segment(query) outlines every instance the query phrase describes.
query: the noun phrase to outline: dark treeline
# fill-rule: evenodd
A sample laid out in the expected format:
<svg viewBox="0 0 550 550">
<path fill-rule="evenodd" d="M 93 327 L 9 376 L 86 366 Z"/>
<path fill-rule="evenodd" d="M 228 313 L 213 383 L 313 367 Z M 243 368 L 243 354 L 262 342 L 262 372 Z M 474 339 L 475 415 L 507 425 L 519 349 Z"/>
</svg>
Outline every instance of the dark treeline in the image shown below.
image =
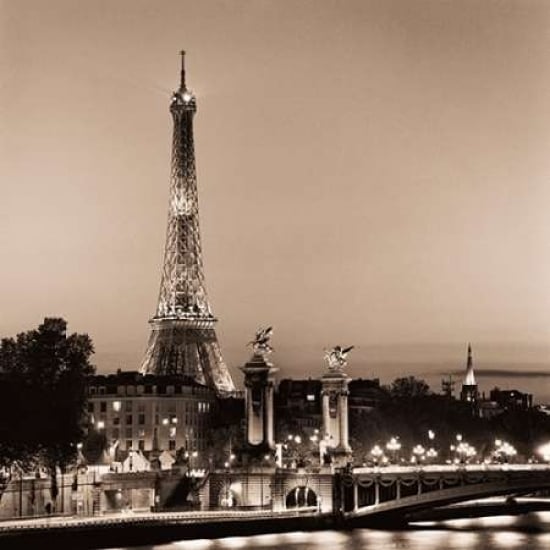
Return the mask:
<svg viewBox="0 0 550 550">
<path fill-rule="evenodd" d="M 94 372 L 94 368 L 89 362 L 94 349 L 90 337 L 85 334 L 67 334 L 67 322 L 59 318 L 47 318 L 37 329 L 18 334 L 16 338 L 3 338 L 0 343 L 0 466 L 6 475 L 14 470 L 27 471 L 40 468 L 45 470 L 51 475 L 55 492 L 56 470 L 64 471 L 77 458 L 77 445 L 84 437 L 85 425 L 86 381 Z"/>
</svg>

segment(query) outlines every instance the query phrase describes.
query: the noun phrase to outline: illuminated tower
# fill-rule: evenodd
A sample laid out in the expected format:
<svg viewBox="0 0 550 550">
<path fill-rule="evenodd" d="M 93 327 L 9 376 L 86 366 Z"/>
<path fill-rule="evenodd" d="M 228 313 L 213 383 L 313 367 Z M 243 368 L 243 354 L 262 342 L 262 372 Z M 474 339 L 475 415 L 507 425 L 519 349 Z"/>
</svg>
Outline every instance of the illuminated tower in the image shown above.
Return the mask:
<svg viewBox="0 0 550 550">
<path fill-rule="evenodd" d="M 472 352 L 471 346 L 469 343 L 468 348 L 467 364 L 466 373 L 462 386 L 461 391 L 461 400 L 470 402 L 474 405 L 477 401 L 478 397 L 478 389 L 475 378 L 473 365 Z"/>
<path fill-rule="evenodd" d="M 220 395 L 234 390 L 234 385 L 221 353 L 214 327 L 217 320 L 213 315 L 207 297 L 204 278 L 199 225 L 199 214 L 193 131 L 193 120 L 196 110 L 196 97 L 186 86 L 184 60 L 185 52 L 181 52 L 181 79 L 179 89 L 172 95 L 170 109 L 173 120 L 173 134 L 169 207 L 163 268 L 157 310 L 151 321 L 151 333 L 141 369 L 142 374 L 151 373 L 161 375 L 183 375 L 214 388 Z"/>
</svg>

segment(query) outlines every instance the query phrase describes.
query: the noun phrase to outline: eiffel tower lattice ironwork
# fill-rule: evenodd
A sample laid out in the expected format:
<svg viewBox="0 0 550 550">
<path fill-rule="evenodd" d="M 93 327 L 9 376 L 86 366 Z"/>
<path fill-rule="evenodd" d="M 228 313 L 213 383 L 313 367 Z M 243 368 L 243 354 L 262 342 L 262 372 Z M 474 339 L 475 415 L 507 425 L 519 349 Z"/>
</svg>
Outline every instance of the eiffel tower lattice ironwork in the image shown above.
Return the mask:
<svg viewBox="0 0 550 550">
<path fill-rule="evenodd" d="M 210 386 L 220 394 L 234 391 L 235 387 L 221 353 L 214 327 L 217 320 L 212 313 L 207 296 L 204 277 L 199 227 L 199 213 L 193 131 L 193 120 L 196 109 L 196 97 L 186 86 L 184 60 L 186 52 L 181 52 L 182 59 L 180 88 L 172 95 L 170 110 L 173 120 L 173 136 L 169 208 L 163 269 L 157 310 L 150 322 L 152 330 L 141 368 L 142 374 L 176 375 L 187 376 L 200 383 Z"/>
</svg>

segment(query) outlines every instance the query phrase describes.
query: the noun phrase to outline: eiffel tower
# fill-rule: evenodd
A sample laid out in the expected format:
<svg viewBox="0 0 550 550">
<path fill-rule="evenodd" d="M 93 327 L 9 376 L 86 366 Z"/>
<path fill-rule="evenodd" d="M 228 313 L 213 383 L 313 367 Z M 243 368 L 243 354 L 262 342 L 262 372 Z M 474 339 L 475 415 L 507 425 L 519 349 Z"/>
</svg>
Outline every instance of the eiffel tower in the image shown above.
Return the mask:
<svg viewBox="0 0 550 550">
<path fill-rule="evenodd" d="M 193 120 L 196 109 L 196 97 L 186 86 L 185 75 L 185 52 L 181 51 L 181 77 L 179 89 L 172 95 L 170 109 L 173 120 L 173 136 L 169 207 L 164 259 L 158 304 L 155 316 L 150 321 L 151 333 L 141 369 L 142 374 L 173 375 L 188 377 L 199 383 L 207 385 L 222 395 L 235 390 L 234 384 L 221 353 L 214 327 L 217 321 L 212 312 L 206 294 L 199 227 L 198 197 L 193 132 Z"/>
</svg>

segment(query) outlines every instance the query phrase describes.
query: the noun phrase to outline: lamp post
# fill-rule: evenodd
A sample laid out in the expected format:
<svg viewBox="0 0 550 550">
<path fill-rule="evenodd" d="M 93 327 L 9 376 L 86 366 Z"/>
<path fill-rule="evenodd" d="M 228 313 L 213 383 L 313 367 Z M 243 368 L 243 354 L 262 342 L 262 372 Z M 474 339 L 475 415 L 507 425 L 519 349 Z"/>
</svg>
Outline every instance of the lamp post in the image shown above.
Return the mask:
<svg viewBox="0 0 550 550">
<path fill-rule="evenodd" d="M 422 461 L 426 452 L 423 446 L 419 444 L 417 444 L 412 450 L 413 458 L 413 462 L 418 463 Z"/>
<path fill-rule="evenodd" d="M 370 453 L 373 458 L 374 463 L 375 467 L 379 465 L 379 462 L 384 453 L 382 449 L 379 445 L 375 445 L 371 450 Z"/>
<path fill-rule="evenodd" d="M 427 457 L 430 463 L 433 463 L 437 457 L 438 456 L 438 452 L 432 447 L 431 447 L 427 450 L 426 454 L 426 458 Z"/>
<path fill-rule="evenodd" d="M 398 452 L 401 448 L 401 444 L 398 440 L 398 437 L 392 437 L 386 444 L 386 448 L 391 454 L 394 462 L 398 461 L 397 460 L 397 454 Z"/>
<path fill-rule="evenodd" d="M 517 455 L 517 451 L 514 446 L 507 442 L 496 438 L 495 443 L 495 450 L 493 454 L 495 458 L 499 461 L 507 463 L 514 457 Z"/>
</svg>

